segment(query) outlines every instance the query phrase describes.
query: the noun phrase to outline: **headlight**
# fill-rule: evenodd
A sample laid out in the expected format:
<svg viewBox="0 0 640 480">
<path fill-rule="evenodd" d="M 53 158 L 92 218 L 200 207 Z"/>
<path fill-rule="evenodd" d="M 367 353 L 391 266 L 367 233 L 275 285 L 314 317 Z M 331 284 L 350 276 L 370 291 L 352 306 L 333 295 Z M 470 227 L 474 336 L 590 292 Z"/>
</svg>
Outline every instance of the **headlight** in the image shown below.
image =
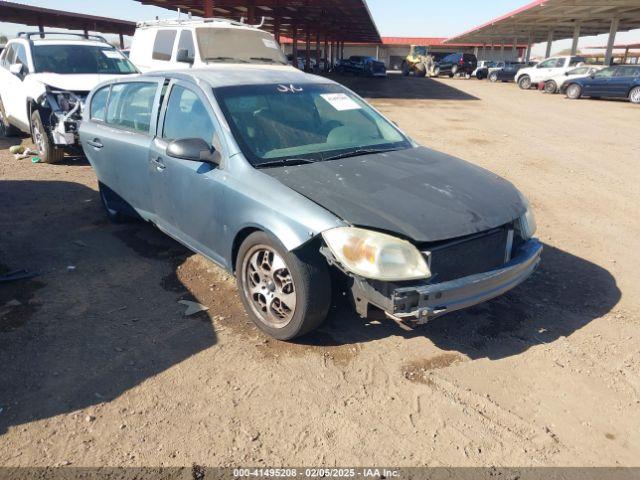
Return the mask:
<svg viewBox="0 0 640 480">
<path fill-rule="evenodd" d="M 61 111 L 66 113 L 72 110 L 80 102 L 80 98 L 72 92 L 61 91 L 52 92 L 56 95 L 56 100 L 59 106 Z"/>
<path fill-rule="evenodd" d="M 527 240 L 533 237 L 537 230 L 537 226 L 535 218 L 530 204 L 528 200 L 522 195 L 520 195 L 525 205 L 526 209 L 525 213 L 520 217 L 517 224 L 517 228 L 519 232 L 523 239 Z"/>
<path fill-rule="evenodd" d="M 346 269 L 355 274 L 366 278 L 385 281 L 398 281 L 422 279 L 430 277 L 431 273 L 423 257 L 414 245 L 401 239 L 388 235 L 363 229 L 347 227 L 341 227 L 324 232 L 323 237 L 327 245 L 335 257 Z"/>
</svg>

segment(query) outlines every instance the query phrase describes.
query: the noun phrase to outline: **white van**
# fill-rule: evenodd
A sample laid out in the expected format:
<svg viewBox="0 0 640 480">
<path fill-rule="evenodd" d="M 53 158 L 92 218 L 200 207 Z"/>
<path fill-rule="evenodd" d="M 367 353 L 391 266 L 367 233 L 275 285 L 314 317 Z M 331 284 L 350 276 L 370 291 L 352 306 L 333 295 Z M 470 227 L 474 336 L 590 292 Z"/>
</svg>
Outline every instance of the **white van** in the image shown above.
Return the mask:
<svg viewBox="0 0 640 480">
<path fill-rule="evenodd" d="M 287 66 L 288 62 L 279 45 L 271 34 L 256 27 L 226 19 L 213 18 L 202 20 L 161 20 L 138 23 L 131 47 L 130 60 L 143 72 L 158 70 L 168 70 L 183 69 L 188 67 L 201 68 L 213 63 L 233 63 Z"/>
</svg>

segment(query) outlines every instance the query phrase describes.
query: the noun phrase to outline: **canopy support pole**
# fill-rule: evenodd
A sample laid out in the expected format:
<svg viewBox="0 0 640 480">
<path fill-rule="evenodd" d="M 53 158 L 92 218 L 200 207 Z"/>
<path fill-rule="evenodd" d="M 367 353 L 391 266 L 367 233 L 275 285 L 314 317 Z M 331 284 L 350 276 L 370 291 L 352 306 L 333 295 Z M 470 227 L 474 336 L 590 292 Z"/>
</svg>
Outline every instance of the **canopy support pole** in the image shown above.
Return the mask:
<svg viewBox="0 0 640 480">
<path fill-rule="evenodd" d="M 619 18 L 612 18 L 608 42 L 605 57 L 605 66 L 611 65 L 613 56 L 613 50 L 616 36 L 619 25 Z"/>
</svg>

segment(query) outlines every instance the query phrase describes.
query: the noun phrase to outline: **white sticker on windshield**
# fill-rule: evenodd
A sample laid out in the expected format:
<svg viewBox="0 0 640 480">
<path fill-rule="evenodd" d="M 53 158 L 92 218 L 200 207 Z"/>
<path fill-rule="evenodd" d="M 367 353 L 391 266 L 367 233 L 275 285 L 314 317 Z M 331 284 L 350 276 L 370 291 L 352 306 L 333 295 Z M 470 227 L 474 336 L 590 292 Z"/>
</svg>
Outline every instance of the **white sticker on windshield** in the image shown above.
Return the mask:
<svg viewBox="0 0 640 480">
<path fill-rule="evenodd" d="M 276 49 L 278 49 L 278 45 L 277 44 L 274 40 L 265 38 L 262 39 L 262 40 L 264 44 L 267 48 Z"/>
<path fill-rule="evenodd" d="M 120 60 L 123 58 L 121 54 L 118 51 L 114 50 L 102 50 L 102 52 L 107 58 Z"/>
<path fill-rule="evenodd" d="M 352 99 L 347 95 L 343 93 L 337 93 L 333 94 L 321 94 L 321 97 L 325 100 L 334 108 L 339 111 L 344 111 L 361 109 L 361 107 Z"/>
</svg>

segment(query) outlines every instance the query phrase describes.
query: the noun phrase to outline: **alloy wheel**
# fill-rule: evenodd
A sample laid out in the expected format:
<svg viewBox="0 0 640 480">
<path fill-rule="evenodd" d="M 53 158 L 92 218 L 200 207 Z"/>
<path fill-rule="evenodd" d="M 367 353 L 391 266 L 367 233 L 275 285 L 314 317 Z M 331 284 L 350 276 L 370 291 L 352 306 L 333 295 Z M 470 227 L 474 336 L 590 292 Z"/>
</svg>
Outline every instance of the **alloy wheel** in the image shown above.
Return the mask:
<svg viewBox="0 0 640 480">
<path fill-rule="evenodd" d="M 635 87 L 630 93 L 629 97 L 631 102 L 635 104 L 640 104 L 640 87 Z"/>
<path fill-rule="evenodd" d="M 273 328 L 283 328 L 290 322 L 294 315 L 296 306 L 296 288 L 290 271 L 282 257 L 272 248 L 266 245 L 257 245 L 247 252 L 243 263 L 242 274 L 242 286 L 244 295 L 248 300 L 254 312 L 262 322 Z"/>
<path fill-rule="evenodd" d="M 576 99 L 580 98 L 581 94 L 581 89 L 578 85 L 574 84 L 568 87 L 567 92 L 567 97 L 571 99 Z"/>
<path fill-rule="evenodd" d="M 43 135 L 37 122 L 33 121 L 31 126 L 32 132 L 33 141 L 37 148 L 40 154 L 44 154 L 46 148 L 45 139 Z"/>
</svg>

